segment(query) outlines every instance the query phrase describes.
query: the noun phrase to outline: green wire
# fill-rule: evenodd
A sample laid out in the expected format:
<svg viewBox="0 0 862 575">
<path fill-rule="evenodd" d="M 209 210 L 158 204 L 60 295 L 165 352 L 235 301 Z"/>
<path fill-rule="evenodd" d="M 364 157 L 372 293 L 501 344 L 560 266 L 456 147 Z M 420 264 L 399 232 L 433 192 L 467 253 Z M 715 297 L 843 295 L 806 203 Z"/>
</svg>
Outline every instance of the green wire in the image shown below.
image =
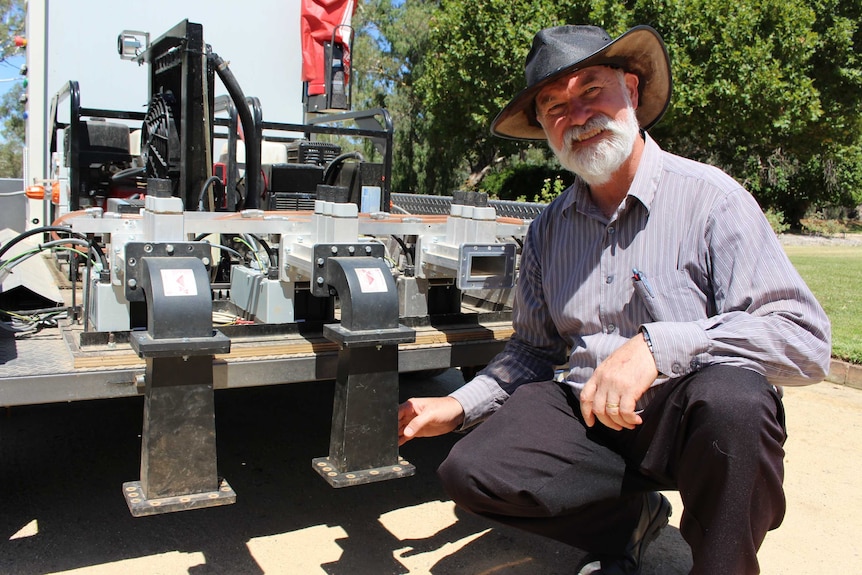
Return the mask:
<svg viewBox="0 0 862 575">
<path fill-rule="evenodd" d="M 257 262 L 259 266 L 259 270 L 263 273 L 267 272 L 266 271 L 261 261 L 257 252 L 250 243 L 240 236 L 237 236 L 232 239 L 246 246 L 254 255 Z"/>
</svg>

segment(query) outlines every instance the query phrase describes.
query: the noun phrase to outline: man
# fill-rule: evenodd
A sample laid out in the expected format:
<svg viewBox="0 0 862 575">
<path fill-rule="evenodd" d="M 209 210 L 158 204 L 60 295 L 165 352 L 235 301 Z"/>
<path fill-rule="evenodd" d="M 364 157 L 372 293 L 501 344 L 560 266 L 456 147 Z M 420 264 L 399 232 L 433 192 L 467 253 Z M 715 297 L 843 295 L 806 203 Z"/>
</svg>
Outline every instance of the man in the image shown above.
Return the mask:
<svg viewBox="0 0 862 575">
<path fill-rule="evenodd" d="M 784 416 L 778 386 L 811 384 L 825 377 L 830 359 L 830 325 L 824 313 L 788 260 L 756 202 L 740 185 L 720 170 L 663 152 L 645 131 L 659 120 L 669 103 L 671 86 L 669 58 L 659 34 L 647 25 L 633 28 L 615 40 L 596 27 L 564 26 L 539 31 L 526 61 L 527 87 L 493 120 L 492 134 L 516 139 L 546 139 L 563 166 L 579 178 L 531 224 L 524 244 L 513 321 L 515 333 L 503 351 L 471 381 L 447 397 L 409 399 L 399 410 L 400 442 L 479 425 L 457 443 L 438 473 L 455 503 L 478 514 L 588 550 L 579 573 L 640 574 L 644 550 L 668 522 L 671 506 L 658 490 L 679 489 L 684 506 L 679 529 L 692 550 L 694 574 L 759 573 L 756 553 L 767 531 L 780 525 L 784 513 L 783 476 Z M 555 367 L 569 362 L 564 382 L 554 382 Z"/>
</svg>

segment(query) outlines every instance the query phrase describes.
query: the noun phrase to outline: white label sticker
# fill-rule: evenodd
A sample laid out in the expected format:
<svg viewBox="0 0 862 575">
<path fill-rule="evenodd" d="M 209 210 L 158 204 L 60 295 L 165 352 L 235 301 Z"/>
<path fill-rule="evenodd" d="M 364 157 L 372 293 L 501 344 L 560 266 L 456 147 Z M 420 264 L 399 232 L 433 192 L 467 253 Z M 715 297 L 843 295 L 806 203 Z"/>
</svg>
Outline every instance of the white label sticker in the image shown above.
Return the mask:
<svg viewBox="0 0 862 575">
<path fill-rule="evenodd" d="M 161 269 L 161 276 L 164 288 L 164 295 L 168 297 L 177 296 L 197 296 L 197 289 L 193 271 L 192 269 Z"/>
<path fill-rule="evenodd" d="M 366 293 L 379 293 L 388 291 L 384 276 L 382 270 L 378 268 L 356 268 L 355 270 L 360 287 L 361 292 Z"/>
</svg>

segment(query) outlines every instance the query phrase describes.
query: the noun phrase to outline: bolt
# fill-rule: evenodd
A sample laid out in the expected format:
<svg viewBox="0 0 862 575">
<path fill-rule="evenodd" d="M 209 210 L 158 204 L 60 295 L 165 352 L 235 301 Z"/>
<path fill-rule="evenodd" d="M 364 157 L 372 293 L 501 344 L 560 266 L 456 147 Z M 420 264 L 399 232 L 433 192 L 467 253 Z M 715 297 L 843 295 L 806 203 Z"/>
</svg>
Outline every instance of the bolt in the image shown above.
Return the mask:
<svg viewBox="0 0 862 575">
<path fill-rule="evenodd" d="M 136 279 L 132 278 L 127 281 L 128 288 L 135 290 L 137 286 L 137 282 Z"/>
<path fill-rule="evenodd" d="M 331 252 L 334 256 L 335 255 L 338 253 L 338 249 L 337 246 L 332 246 L 331 248 Z"/>
<path fill-rule="evenodd" d="M 202 257 L 204 258 L 201 258 L 202 263 L 207 267 L 211 266 L 211 262 L 210 258 L 206 257 Z"/>
<path fill-rule="evenodd" d="M 323 266 L 325 262 L 324 258 L 320 257 L 321 258 L 318 258 L 316 262 L 319 267 L 321 267 Z"/>
<path fill-rule="evenodd" d="M 317 277 L 316 282 L 317 284 L 322 286 L 323 285 L 325 280 L 324 279 L 323 277 Z"/>
<path fill-rule="evenodd" d="M 153 250 L 153 246 L 150 244 L 146 244 L 144 247 L 144 251 L 147 253 L 151 253 Z"/>
<path fill-rule="evenodd" d="M 349 246 L 348 249 L 348 253 L 352 255 L 355 253 L 355 247 L 353 246 Z"/>
<path fill-rule="evenodd" d="M 365 250 L 364 250 L 367 255 L 369 255 L 371 254 L 372 250 L 371 246 L 365 246 Z"/>
<path fill-rule="evenodd" d="M 167 244 L 165 249 L 167 254 L 170 255 L 171 255 L 174 253 L 175 249 L 173 245 L 171 244 Z"/>
</svg>

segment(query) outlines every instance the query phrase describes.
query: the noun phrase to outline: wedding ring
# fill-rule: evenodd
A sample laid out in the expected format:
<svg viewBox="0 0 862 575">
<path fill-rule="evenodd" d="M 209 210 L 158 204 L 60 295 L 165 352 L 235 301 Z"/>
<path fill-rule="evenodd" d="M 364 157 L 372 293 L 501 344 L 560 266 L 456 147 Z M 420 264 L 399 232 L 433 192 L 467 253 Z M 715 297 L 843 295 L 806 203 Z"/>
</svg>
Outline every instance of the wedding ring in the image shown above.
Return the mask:
<svg viewBox="0 0 862 575">
<path fill-rule="evenodd" d="M 606 403 L 606 409 L 617 409 L 619 408 L 619 404 L 617 403 Z"/>
</svg>

